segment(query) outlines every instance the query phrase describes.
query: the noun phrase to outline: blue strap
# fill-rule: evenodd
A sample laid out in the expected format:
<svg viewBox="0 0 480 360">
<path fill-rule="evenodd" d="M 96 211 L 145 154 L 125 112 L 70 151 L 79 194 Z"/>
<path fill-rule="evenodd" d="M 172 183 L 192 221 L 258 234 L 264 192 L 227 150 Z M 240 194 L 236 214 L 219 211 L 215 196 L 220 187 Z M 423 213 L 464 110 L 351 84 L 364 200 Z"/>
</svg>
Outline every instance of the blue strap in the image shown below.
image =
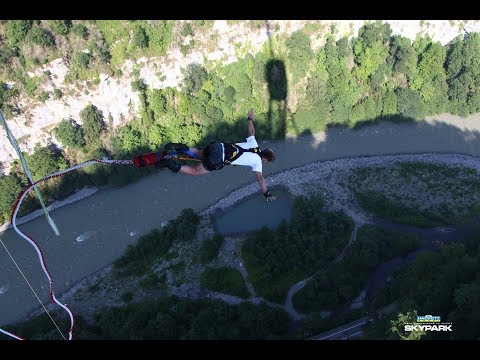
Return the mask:
<svg viewBox="0 0 480 360">
<path fill-rule="evenodd" d="M 177 150 L 178 152 L 183 153 L 195 159 L 202 160 L 201 158 L 189 150 Z"/>
</svg>

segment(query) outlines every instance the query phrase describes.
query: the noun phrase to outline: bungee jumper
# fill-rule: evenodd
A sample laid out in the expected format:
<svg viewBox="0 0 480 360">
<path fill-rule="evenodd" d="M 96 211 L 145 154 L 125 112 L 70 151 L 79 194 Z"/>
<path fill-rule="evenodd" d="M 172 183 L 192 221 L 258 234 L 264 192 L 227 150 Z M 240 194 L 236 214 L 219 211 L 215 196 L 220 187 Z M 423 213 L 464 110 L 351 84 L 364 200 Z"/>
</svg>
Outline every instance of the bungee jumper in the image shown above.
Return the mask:
<svg viewBox="0 0 480 360">
<path fill-rule="evenodd" d="M 179 172 L 195 176 L 206 174 L 212 171 L 221 169 L 226 165 L 231 165 L 250 166 L 255 173 L 256 178 L 261 190 L 267 201 L 272 201 L 276 199 L 267 188 L 262 172 L 262 165 L 275 161 L 275 155 L 272 149 L 260 150 L 257 142 L 255 138 L 255 129 L 253 123 L 253 109 L 250 109 L 247 118 L 247 130 L 248 136 L 245 142 L 238 143 L 212 142 L 203 149 L 192 148 L 187 145 L 179 143 L 170 143 L 165 146 L 163 151 L 156 152 L 135 156 L 134 163 L 138 168 L 152 165 L 158 168 L 166 167 L 175 173 Z M 195 166 L 187 165 L 183 165 L 175 161 L 175 156 L 169 156 L 169 152 L 172 150 L 186 155 L 189 160 L 195 160 L 202 163 Z"/>
</svg>

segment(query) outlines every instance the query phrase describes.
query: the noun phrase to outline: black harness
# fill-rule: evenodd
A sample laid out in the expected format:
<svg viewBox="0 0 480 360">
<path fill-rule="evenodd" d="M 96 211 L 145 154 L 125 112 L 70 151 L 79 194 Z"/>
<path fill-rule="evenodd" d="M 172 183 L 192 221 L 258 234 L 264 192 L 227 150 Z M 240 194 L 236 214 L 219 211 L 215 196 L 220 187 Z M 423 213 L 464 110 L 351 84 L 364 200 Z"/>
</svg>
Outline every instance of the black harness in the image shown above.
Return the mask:
<svg viewBox="0 0 480 360">
<path fill-rule="evenodd" d="M 234 161 L 240 157 L 244 152 L 251 152 L 256 154 L 260 156 L 261 158 L 261 151 L 259 147 L 245 149 L 237 145 L 229 143 L 224 143 L 224 165 L 229 165 Z"/>
</svg>

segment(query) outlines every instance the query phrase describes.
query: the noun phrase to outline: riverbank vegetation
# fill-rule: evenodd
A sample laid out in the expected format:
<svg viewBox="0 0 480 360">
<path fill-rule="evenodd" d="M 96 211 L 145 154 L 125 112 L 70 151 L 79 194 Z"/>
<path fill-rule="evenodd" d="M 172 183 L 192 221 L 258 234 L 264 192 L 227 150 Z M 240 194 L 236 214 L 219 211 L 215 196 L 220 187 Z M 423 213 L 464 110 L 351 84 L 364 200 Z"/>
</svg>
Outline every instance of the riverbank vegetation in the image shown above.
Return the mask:
<svg viewBox="0 0 480 360">
<path fill-rule="evenodd" d="M 226 267 L 218 268 L 207 267 L 201 275 L 201 286 L 204 288 L 223 293 L 229 294 L 243 298 L 249 297 L 249 293 L 246 287 L 245 282 L 241 274 L 238 270 Z"/>
<path fill-rule="evenodd" d="M 425 162 L 399 162 L 390 166 L 362 167 L 355 170 L 349 177 L 349 189 L 355 193 L 358 202 L 361 207 L 379 217 L 399 223 L 422 227 L 432 227 L 442 225 L 457 224 L 470 221 L 477 216 L 480 211 L 480 182 L 478 178 L 478 172 L 474 169 L 461 166 L 444 165 Z"/>
<path fill-rule="evenodd" d="M 80 316 L 75 327 L 75 339 L 80 340 L 231 340 L 245 340 L 276 339 L 286 334 L 288 330 L 289 319 L 287 314 L 281 309 L 273 309 L 264 304 L 254 305 L 244 301 L 238 305 L 229 305 L 219 300 L 196 300 L 182 299 L 174 296 L 156 300 L 148 300 L 119 307 L 107 308 L 97 314 L 95 324 L 90 326 Z M 24 337 L 33 340 L 59 340 L 63 338 L 56 328 L 52 329 L 51 320 L 45 313 L 31 320 L 20 329 Z M 69 324 L 59 316 L 57 311 L 54 316 L 61 329 L 67 329 Z M 8 327 L 6 331 L 21 332 L 15 327 Z"/>
</svg>

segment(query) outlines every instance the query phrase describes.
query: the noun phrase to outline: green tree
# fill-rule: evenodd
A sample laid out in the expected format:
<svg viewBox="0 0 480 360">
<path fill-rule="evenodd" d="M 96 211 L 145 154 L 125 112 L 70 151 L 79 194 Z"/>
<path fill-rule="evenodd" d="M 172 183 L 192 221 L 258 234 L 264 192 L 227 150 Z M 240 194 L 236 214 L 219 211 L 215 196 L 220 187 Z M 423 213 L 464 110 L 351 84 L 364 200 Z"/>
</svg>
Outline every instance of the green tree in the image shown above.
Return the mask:
<svg viewBox="0 0 480 360">
<path fill-rule="evenodd" d="M 74 68 L 81 69 L 87 69 L 93 56 L 89 53 L 85 53 L 87 52 L 80 51 L 75 54 L 73 58 L 72 64 Z"/>
<path fill-rule="evenodd" d="M 23 187 L 20 178 L 14 175 L 9 175 L 5 176 L 0 176 L 0 223 L 7 221 L 10 217 L 13 206 L 15 202 Z"/>
<path fill-rule="evenodd" d="M 53 35 L 47 30 L 43 28 L 36 26 L 31 29 L 28 35 L 30 41 L 41 46 L 46 47 L 54 46 L 55 45 L 55 41 Z"/>
<path fill-rule="evenodd" d="M 88 104 L 85 108 L 81 110 L 80 115 L 82 122 L 85 136 L 87 144 L 98 144 L 100 141 L 100 136 L 105 127 L 103 116 L 102 112 L 96 107 L 92 104 Z"/>
<path fill-rule="evenodd" d="M 214 259 L 218 256 L 218 252 L 224 241 L 224 237 L 222 235 L 216 234 L 213 237 L 205 239 L 202 244 L 200 251 L 200 261 L 205 264 Z"/>
<path fill-rule="evenodd" d="M 147 100 L 149 104 L 150 109 L 152 109 L 157 119 L 163 115 L 167 114 L 167 101 L 166 97 L 161 89 L 151 89 L 147 94 Z"/>
<path fill-rule="evenodd" d="M 181 31 L 181 35 L 184 36 L 189 36 L 189 35 L 193 36 L 194 34 L 190 24 L 191 23 L 185 22 L 182 27 Z"/>
<path fill-rule="evenodd" d="M 183 87 L 186 93 L 190 95 L 195 95 L 199 91 L 202 86 L 203 82 L 207 79 L 208 75 L 207 71 L 202 65 L 195 63 L 190 63 L 186 68 L 183 72 L 184 72 L 184 82 Z"/>
<path fill-rule="evenodd" d="M 420 61 L 418 63 L 418 73 L 409 80 L 409 85 L 411 89 L 418 92 L 422 98 L 429 114 L 433 114 L 445 112 L 447 103 L 447 87 L 445 70 L 443 66 L 446 58 L 446 48 L 439 43 L 435 42 L 426 46 L 425 50 L 421 55 Z"/>
<path fill-rule="evenodd" d="M 393 70 L 396 72 L 403 73 L 409 80 L 413 78 L 418 72 L 417 65 L 418 58 L 415 50 L 410 39 L 398 35 L 392 37 L 390 48 L 390 53 L 392 54 L 393 64 Z"/>
<path fill-rule="evenodd" d="M 417 319 L 417 311 L 413 310 L 406 313 L 407 314 L 398 313 L 398 318 L 391 321 L 391 331 L 395 333 L 403 340 L 419 340 L 427 333 L 423 330 L 419 330 L 408 332 L 405 331 L 404 326 L 407 324 L 411 324 L 416 323 Z"/>
<path fill-rule="evenodd" d="M 306 77 L 312 63 L 315 58 L 315 56 L 311 48 L 310 41 L 309 37 L 300 30 L 293 33 L 290 38 L 289 38 L 284 42 L 288 50 L 288 57 L 289 65 L 286 69 L 290 70 L 293 76 L 293 82 L 295 82 L 302 78 Z"/>
<path fill-rule="evenodd" d="M 72 29 L 71 27 L 71 32 L 77 36 L 82 38 L 85 39 L 88 37 L 88 31 L 86 27 L 84 25 L 80 24 L 76 23 L 78 24 L 73 24 Z"/>
<path fill-rule="evenodd" d="M 480 281 L 477 277 L 477 280 L 471 283 L 459 285 L 454 292 L 454 303 L 455 307 L 449 316 L 449 320 L 454 324 L 455 330 L 455 339 L 469 339 L 473 340 L 478 339 L 480 332 L 480 316 L 478 313 L 478 304 L 480 300 Z"/>
<path fill-rule="evenodd" d="M 54 134 L 59 140 L 62 144 L 64 146 L 78 148 L 83 147 L 85 144 L 84 136 L 83 132 L 83 128 L 73 120 L 69 120 L 63 119 L 59 124 L 54 130 Z"/>
<path fill-rule="evenodd" d="M 383 103 L 382 110 L 382 116 L 387 116 L 397 114 L 397 97 L 394 91 L 386 91 L 382 99 Z"/>
<path fill-rule="evenodd" d="M 0 68 L 4 66 L 5 65 L 10 65 L 12 59 L 15 57 L 19 56 L 19 50 L 18 48 L 13 46 L 9 46 L 8 44 L 3 44 L 5 45 L 0 45 Z"/>
<path fill-rule="evenodd" d="M 114 142 L 116 145 L 117 150 L 122 150 L 130 153 L 136 150 L 140 147 L 142 138 L 140 131 L 133 128 L 128 124 L 120 129 L 119 134 L 115 139 L 114 137 Z"/>
<path fill-rule="evenodd" d="M 8 20 L 6 23 L 5 35 L 6 34 L 8 41 L 11 45 L 17 45 L 25 39 L 28 33 L 32 26 L 32 20 Z"/>
<path fill-rule="evenodd" d="M 159 145 L 164 143 L 169 142 L 170 136 L 168 129 L 163 126 L 159 124 L 155 124 L 149 129 L 148 136 L 148 141 L 151 146 L 152 150 L 154 149 L 158 149 Z"/>
<path fill-rule="evenodd" d="M 27 154 L 25 156 L 28 168 L 30 169 L 32 176 L 34 180 L 38 180 L 44 177 L 49 174 L 62 170 L 68 167 L 68 166 L 63 157 L 60 156 L 60 154 L 53 152 L 50 148 L 46 147 L 42 147 L 37 143 L 34 149 L 34 151 L 31 155 Z"/>
<path fill-rule="evenodd" d="M 404 89 L 400 88 L 396 90 L 397 98 L 397 102 L 398 112 L 407 117 L 417 119 L 421 119 L 425 117 L 427 110 L 420 94 L 410 89 Z"/>
<path fill-rule="evenodd" d="M 376 21 L 373 23 L 365 24 L 360 28 L 358 33 L 358 37 L 362 42 L 365 47 L 371 47 L 374 43 L 378 42 L 382 44 L 386 44 L 390 37 L 392 32 L 390 24 L 386 22 L 382 23 L 381 21 Z"/>
<path fill-rule="evenodd" d="M 70 20 L 53 20 L 49 21 L 50 26 L 53 32 L 58 35 L 64 35 L 64 36 L 68 34 L 70 29 L 72 26 L 72 24 Z"/>
<path fill-rule="evenodd" d="M 53 92 L 54 99 L 59 99 L 61 98 L 63 94 L 61 90 L 57 88 L 55 88 Z"/>
<path fill-rule="evenodd" d="M 134 45 L 139 48 L 144 48 L 148 47 L 148 38 L 146 33 L 143 27 L 139 26 L 136 26 L 133 30 L 133 36 L 132 40 Z"/>
</svg>

